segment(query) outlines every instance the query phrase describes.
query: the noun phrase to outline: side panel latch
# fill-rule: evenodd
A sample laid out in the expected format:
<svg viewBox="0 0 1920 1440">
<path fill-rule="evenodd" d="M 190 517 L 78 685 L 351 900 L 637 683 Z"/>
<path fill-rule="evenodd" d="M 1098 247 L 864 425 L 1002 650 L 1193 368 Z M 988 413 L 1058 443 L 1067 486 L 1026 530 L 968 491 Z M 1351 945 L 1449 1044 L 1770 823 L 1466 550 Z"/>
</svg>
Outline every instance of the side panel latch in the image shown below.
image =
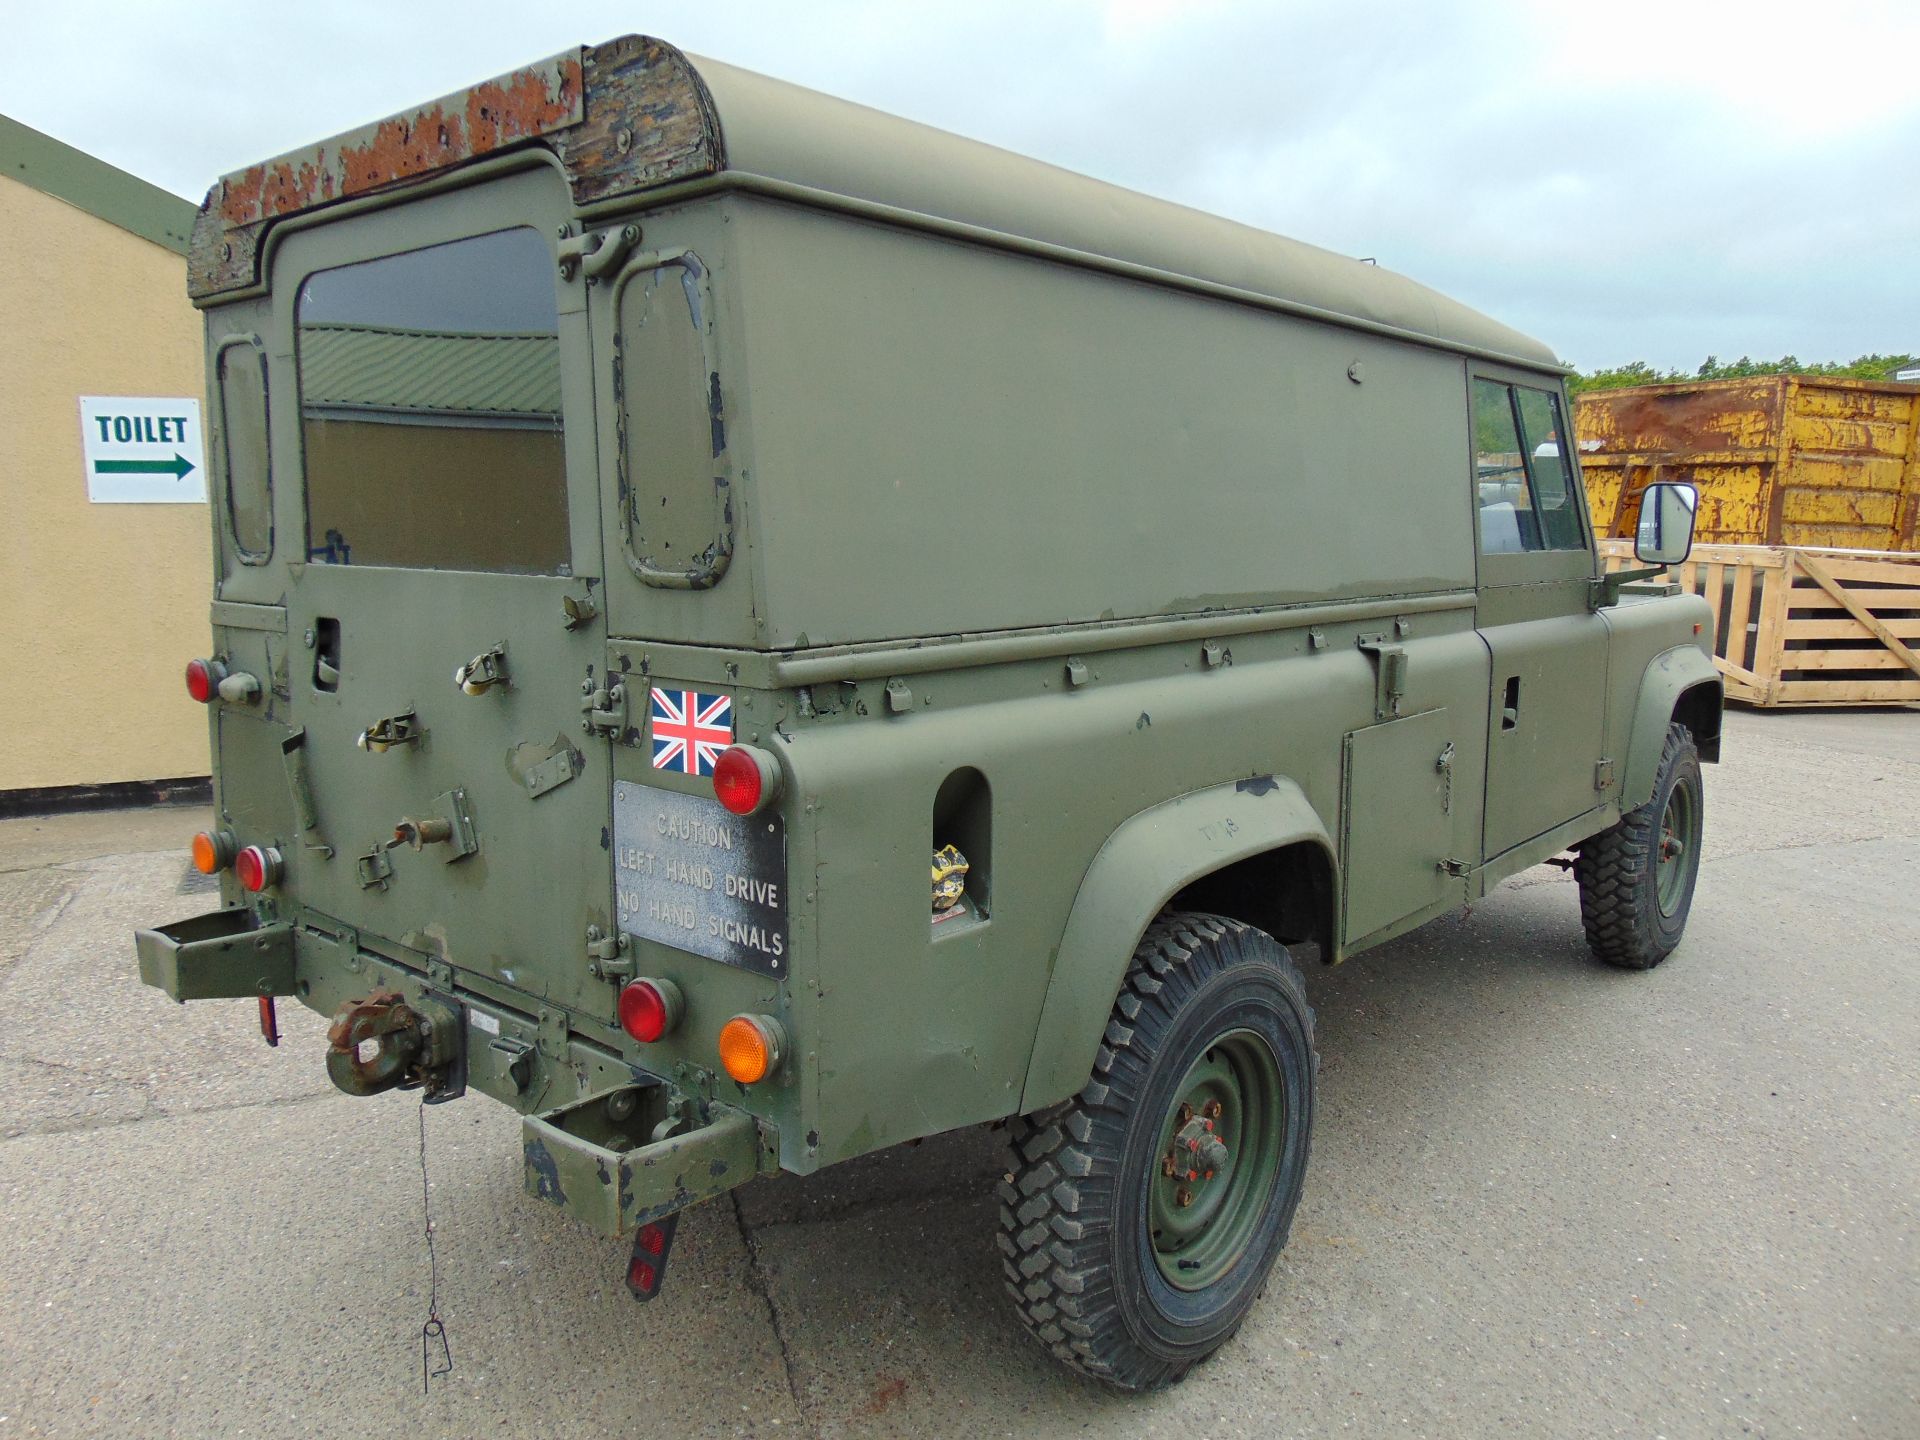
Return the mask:
<svg viewBox="0 0 1920 1440">
<path fill-rule="evenodd" d="M 1362 635 L 1356 642 L 1358 648 L 1372 657 L 1375 663 L 1376 692 L 1374 711 L 1374 721 L 1382 721 L 1399 716 L 1406 686 L 1407 654 L 1404 646 L 1387 642 L 1385 635 Z"/>
</svg>

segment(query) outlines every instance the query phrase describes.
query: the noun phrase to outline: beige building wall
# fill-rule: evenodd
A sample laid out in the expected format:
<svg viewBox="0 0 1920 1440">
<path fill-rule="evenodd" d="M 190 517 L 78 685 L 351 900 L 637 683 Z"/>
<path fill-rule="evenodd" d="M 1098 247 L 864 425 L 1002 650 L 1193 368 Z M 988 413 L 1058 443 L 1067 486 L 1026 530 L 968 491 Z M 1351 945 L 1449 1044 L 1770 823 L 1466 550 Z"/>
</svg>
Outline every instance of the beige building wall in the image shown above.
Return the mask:
<svg viewBox="0 0 1920 1440">
<path fill-rule="evenodd" d="M 201 321 L 186 297 L 184 257 L 15 180 L 0 179 L 0 515 L 0 791 L 200 776 L 210 771 L 206 711 L 187 696 L 182 677 L 185 661 L 206 652 L 209 643 L 210 525 L 207 505 L 95 505 L 88 502 L 78 409 L 78 396 L 203 396 Z"/>
</svg>

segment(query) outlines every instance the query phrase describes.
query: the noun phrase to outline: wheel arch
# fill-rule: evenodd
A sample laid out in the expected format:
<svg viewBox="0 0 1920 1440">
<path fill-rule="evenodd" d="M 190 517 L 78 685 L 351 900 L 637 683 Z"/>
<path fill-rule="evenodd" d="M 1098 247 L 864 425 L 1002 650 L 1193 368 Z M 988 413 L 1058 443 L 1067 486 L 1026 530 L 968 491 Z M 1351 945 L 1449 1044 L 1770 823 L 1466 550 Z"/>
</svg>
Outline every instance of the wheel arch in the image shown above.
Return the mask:
<svg viewBox="0 0 1920 1440">
<path fill-rule="evenodd" d="M 1292 939 L 1312 941 L 1330 959 L 1339 870 L 1329 829 L 1297 783 L 1284 777 L 1259 776 L 1198 790 L 1152 806 L 1123 822 L 1105 842 L 1083 877 L 1055 954 L 1018 1109 L 1022 1114 L 1077 1094 L 1092 1072 L 1096 1054 L 1133 953 L 1154 918 L 1178 897 L 1181 906 L 1221 913 L 1264 928 L 1277 923 Z"/>
<path fill-rule="evenodd" d="M 1719 756 L 1724 684 L 1710 656 L 1695 645 L 1680 645 L 1654 656 L 1643 673 L 1627 739 L 1620 797 L 1621 810 L 1629 811 L 1645 803 L 1652 793 L 1668 727 L 1677 720 L 1692 731 L 1702 762 L 1716 762 Z"/>
</svg>

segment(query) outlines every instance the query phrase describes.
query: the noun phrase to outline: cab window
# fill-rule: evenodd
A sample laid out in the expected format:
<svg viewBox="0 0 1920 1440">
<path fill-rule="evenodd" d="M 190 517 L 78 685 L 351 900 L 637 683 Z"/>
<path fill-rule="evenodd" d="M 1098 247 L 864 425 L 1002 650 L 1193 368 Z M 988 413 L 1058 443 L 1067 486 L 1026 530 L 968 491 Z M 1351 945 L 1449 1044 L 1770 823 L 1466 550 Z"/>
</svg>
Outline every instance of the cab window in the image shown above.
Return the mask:
<svg viewBox="0 0 1920 1440">
<path fill-rule="evenodd" d="M 1565 442 L 1565 428 L 1558 396 L 1544 390 L 1480 378 L 1473 382 L 1476 489 L 1481 552 L 1491 554 L 1585 548 L 1584 532 Z"/>
<path fill-rule="evenodd" d="M 318 563 L 516 573 L 565 573 L 570 560 L 556 287 L 553 261 L 545 240 L 532 228 L 516 228 L 318 272 L 302 285 L 297 308 L 298 363 L 308 525 L 307 558 Z"/>
</svg>

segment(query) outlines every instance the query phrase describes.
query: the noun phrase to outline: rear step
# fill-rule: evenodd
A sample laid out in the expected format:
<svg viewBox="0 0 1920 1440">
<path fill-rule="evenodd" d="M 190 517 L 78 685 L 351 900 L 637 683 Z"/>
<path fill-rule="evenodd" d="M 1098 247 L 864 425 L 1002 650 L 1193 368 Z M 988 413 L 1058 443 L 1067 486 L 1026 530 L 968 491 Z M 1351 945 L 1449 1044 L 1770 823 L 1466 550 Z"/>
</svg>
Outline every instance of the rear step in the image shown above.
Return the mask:
<svg viewBox="0 0 1920 1440">
<path fill-rule="evenodd" d="M 528 1193 L 562 1207 L 597 1232 L 616 1239 L 670 1217 L 691 1204 L 720 1194 L 779 1166 L 775 1133 L 744 1112 L 718 1103 L 709 1104 L 705 1123 L 695 1124 L 695 1102 L 665 1082 L 650 1080 L 591 1095 L 566 1106 L 523 1118 L 525 1181 Z M 652 1253 L 656 1267 L 664 1263 L 665 1248 Z"/>
</svg>

